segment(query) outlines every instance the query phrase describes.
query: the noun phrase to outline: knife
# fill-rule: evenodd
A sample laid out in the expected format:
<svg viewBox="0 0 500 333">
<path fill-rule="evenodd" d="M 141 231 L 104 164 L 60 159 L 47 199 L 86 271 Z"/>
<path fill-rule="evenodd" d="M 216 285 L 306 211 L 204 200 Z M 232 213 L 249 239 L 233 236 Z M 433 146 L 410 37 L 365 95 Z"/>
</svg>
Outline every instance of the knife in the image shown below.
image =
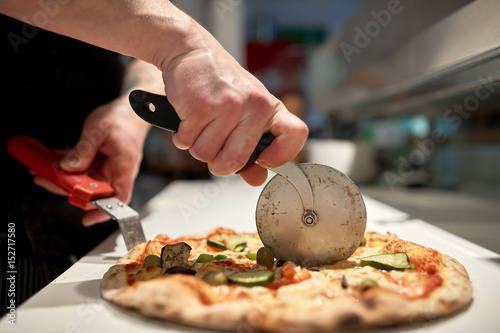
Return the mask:
<svg viewBox="0 0 500 333">
<path fill-rule="evenodd" d="M 357 187 L 352 180 L 340 171 L 328 166 L 315 163 L 304 163 L 297 165 L 291 161 L 271 170 L 278 174 L 266 184 L 258 200 L 256 212 L 256 224 L 259 235 L 264 245 L 272 250 L 275 257 L 284 260 L 290 260 L 304 266 L 311 266 L 334 263 L 347 258 L 358 248 L 364 236 L 367 215 L 364 201 Z M 167 97 L 140 90 L 133 90 L 129 96 L 129 101 L 136 114 L 147 122 L 168 131 L 176 132 L 181 121 L 172 105 L 168 101 Z M 264 133 L 247 163 L 237 174 L 256 161 L 259 155 L 274 139 L 273 133 Z"/>
<path fill-rule="evenodd" d="M 27 136 L 14 136 L 9 139 L 7 143 L 7 152 L 20 162 L 61 189 L 68 193 L 68 202 L 72 205 L 87 211 L 92 210 L 99 209 L 117 221 L 128 250 L 141 243 L 145 243 L 146 239 L 141 224 L 138 212 L 133 209 L 115 197 L 113 197 L 115 192 L 111 185 L 104 181 L 97 180 L 84 173 L 69 173 L 63 170 L 59 164 L 57 155 L 51 150 L 35 139 Z"/>
</svg>

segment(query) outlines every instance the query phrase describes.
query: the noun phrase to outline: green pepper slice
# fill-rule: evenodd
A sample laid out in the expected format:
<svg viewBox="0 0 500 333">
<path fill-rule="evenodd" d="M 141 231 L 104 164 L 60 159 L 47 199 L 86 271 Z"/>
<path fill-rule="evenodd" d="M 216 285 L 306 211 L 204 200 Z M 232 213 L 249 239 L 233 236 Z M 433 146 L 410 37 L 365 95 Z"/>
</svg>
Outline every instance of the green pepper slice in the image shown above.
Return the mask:
<svg viewBox="0 0 500 333">
<path fill-rule="evenodd" d="M 256 260 L 257 256 L 257 254 L 255 253 L 248 253 L 245 255 L 247 259 L 254 260 Z"/>
</svg>

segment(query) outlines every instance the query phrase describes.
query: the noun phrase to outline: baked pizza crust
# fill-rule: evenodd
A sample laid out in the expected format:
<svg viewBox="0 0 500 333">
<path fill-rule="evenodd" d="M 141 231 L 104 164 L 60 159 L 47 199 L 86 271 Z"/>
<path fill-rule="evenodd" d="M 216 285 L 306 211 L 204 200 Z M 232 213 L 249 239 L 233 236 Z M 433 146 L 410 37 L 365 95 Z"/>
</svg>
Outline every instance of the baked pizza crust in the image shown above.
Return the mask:
<svg viewBox="0 0 500 333">
<path fill-rule="evenodd" d="M 311 309 L 310 304 L 290 304 L 276 308 L 269 312 L 258 321 L 254 328 L 272 331 L 295 332 L 341 331 L 355 329 L 363 329 L 376 328 L 399 325 L 411 325 L 449 316 L 466 308 L 472 302 L 472 289 L 467 273 L 462 265 L 449 256 L 443 255 L 445 261 L 443 267 L 441 275 L 443 282 L 442 286 L 433 291 L 427 298 L 409 300 L 403 296 L 393 293 L 388 293 L 384 290 L 379 288 L 367 290 L 358 301 L 347 299 Z"/>
<path fill-rule="evenodd" d="M 112 292 L 103 288 L 103 297 L 112 300 L 112 302 L 125 308 L 132 308 L 147 317 L 162 319 L 181 324 L 210 329 L 233 330 L 241 323 L 246 314 L 256 310 L 257 306 L 254 302 L 245 299 L 222 303 L 210 303 L 211 299 L 216 299 L 216 294 L 208 284 L 196 277 L 184 275 L 175 275 L 170 277 L 158 278 L 144 283 L 140 282 L 117 292 Z M 166 302 L 166 300 L 177 300 L 173 302 Z"/>
<path fill-rule="evenodd" d="M 141 280 L 129 285 L 128 276 L 133 267 L 127 267 L 143 255 L 145 244 L 139 245 L 133 249 L 106 273 L 102 282 L 102 297 L 124 308 L 132 309 L 145 316 L 196 327 L 229 331 L 243 331 L 250 329 L 258 331 L 283 332 L 309 332 L 372 328 L 396 325 L 409 325 L 420 322 L 445 317 L 458 312 L 472 302 L 472 288 L 466 270 L 457 260 L 431 249 L 409 242 L 404 241 L 391 234 L 383 235 L 370 233 L 367 241 L 383 241 L 388 242 L 378 253 L 406 252 L 426 269 L 433 265 L 443 282 L 426 297 L 412 299 L 394 292 L 388 292 L 382 288 L 369 289 L 357 298 L 325 293 L 310 297 L 311 290 L 320 288 L 318 280 L 313 278 L 295 285 L 282 287 L 277 290 L 271 290 L 265 287 L 255 287 L 251 288 L 232 285 L 213 287 L 198 277 L 179 274 L 159 278 L 156 266 L 141 271 L 137 279 Z"/>
</svg>

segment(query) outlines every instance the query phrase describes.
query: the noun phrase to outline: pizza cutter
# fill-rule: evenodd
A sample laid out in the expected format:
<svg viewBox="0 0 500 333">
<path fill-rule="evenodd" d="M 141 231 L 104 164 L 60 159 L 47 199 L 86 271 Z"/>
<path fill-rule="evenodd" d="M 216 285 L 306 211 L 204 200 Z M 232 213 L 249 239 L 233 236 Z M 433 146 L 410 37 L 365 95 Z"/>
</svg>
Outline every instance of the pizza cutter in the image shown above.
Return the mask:
<svg viewBox="0 0 500 333">
<path fill-rule="evenodd" d="M 276 258 L 295 262 L 303 266 L 310 267 L 334 263 L 348 258 L 358 247 L 362 241 L 366 227 L 366 208 L 362 197 L 357 187 L 352 180 L 340 171 L 325 165 L 314 163 L 297 164 L 289 162 L 281 166 L 270 170 L 278 174 L 267 182 L 258 200 L 256 212 L 256 224 L 259 235 L 264 245 L 272 250 Z M 174 132 L 178 130 L 180 119 L 166 97 L 135 89 L 129 96 L 130 103 L 135 112 L 144 120 L 160 128 Z M 271 133 L 265 133 L 261 139 L 246 166 L 256 161 L 258 156 L 275 139 Z"/>
</svg>

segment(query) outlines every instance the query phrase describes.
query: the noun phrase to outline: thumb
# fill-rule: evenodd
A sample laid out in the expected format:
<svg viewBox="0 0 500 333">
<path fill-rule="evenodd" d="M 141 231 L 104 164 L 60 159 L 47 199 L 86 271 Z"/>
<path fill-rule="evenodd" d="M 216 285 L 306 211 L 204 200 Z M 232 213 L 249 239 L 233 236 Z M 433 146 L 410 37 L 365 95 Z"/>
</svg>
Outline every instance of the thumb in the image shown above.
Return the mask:
<svg viewBox="0 0 500 333">
<path fill-rule="evenodd" d="M 69 172 L 84 172 L 90 167 L 98 152 L 99 145 L 95 143 L 85 139 L 81 137 L 74 147 L 61 159 L 60 164 L 61 168 Z"/>
</svg>

